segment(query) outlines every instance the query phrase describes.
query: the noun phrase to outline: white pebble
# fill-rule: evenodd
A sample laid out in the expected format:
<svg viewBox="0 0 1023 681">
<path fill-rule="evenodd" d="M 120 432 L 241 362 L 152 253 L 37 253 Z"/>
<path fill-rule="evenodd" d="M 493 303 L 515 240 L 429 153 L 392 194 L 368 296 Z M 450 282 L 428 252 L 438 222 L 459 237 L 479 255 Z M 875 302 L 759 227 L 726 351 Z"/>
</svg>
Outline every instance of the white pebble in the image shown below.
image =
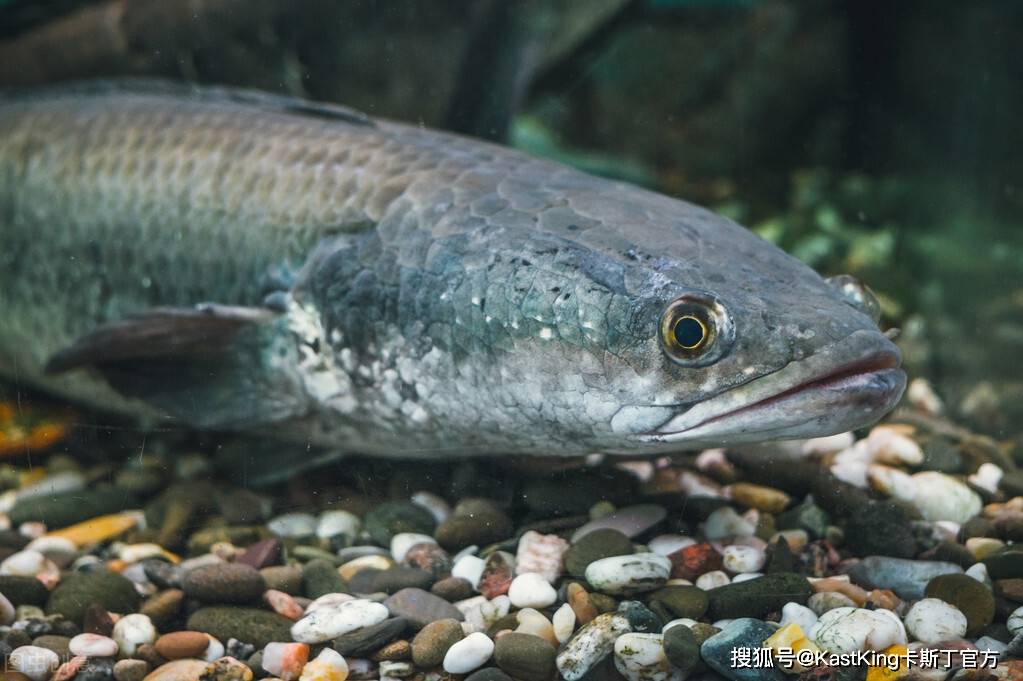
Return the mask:
<svg viewBox="0 0 1023 681">
<path fill-rule="evenodd" d="M 989 461 L 980 465 L 975 473 L 968 477 L 968 481 L 975 486 L 993 494 L 997 493 L 999 483 L 1004 474 L 1002 469 Z"/>
<path fill-rule="evenodd" d="M 410 499 L 414 503 L 428 510 L 434 518 L 438 524 L 443 523 L 451 513 L 451 509 L 447 502 L 441 497 L 431 492 L 425 491 L 420 491 L 413 494 Z"/>
<path fill-rule="evenodd" d="M 795 602 L 789 602 L 783 606 L 780 622 L 781 627 L 794 623 L 798 625 L 803 632 L 808 632 L 818 620 L 818 616 L 810 608 Z"/>
<path fill-rule="evenodd" d="M 733 573 L 746 573 L 759 571 L 764 565 L 766 558 L 764 550 L 749 546 L 734 545 L 723 548 L 723 564 L 725 569 Z"/>
<path fill-rule="evenodd" d="M 314 609 L 307 610 L 305 616 L 294 624 L 291 629 L 292 638 L 299 642 L 313 644 L 324 642 L 360 628 L 377 624 L 388 618 L 389 612 L 383 604 L 364 599 L 354 599 L 338 603 L 321 605 Z"/>
<path fill-rule="evenodd" d="M 464 579 L 470 583 L 475 588 L 478 584 L 481 578 L 486 565 L 486 561 L 476 556 L 471 555 L 467 555 L 458 559 L 454 564 L 452 570 L 452 576 Z"/>
<path fill-rule="evenodd" d="M 494 649 L 494 642 L 482 632 L 475 632 L 462 639 L 449 648 L 443 660 L 443 669 L 447 672 L 453 674 L 466 674 L 480 667 L 490 659 Z"/>
<path fill-rule="evenodd" d="M 61 553 L 72 554 L 77 553 L 78 548 L 72 540 L 59 536 L 41 536 L 31 541 L 25 548 L 29 550 L 37 551 L 41 553 Z"/>
<path fill-rule="evenodd" d="M 669 558 L 652 553 L 640 553 L 628 555 L 608 557 L 591 562 L 585 569 L 585 580 L 598 591 L 613 595 L 625 595 L 648 591 L 658 588 L 666 582 L 673 567 Z"/>
<path fill-rule="evenodd" d="M 327 539 L 340 535 L 344 535 L 352 539 L 358 536 L 362 524 L 360 518 L 351 512 L 340 510 L 331 510 L 322 513 L 316 523 L 315 534 L 318 538 Z"/>
<path fill-rule="evenodd" d="M 982 502 L 979 496 L 965 484 L 950 476 L 936 471 L 922 471 L 912 476 L 916 483 L 918 492 L 912 503 L 924 519 L 929 521 L 948 520 L 963 524 L 981 512 Z"/>
<path fill-rule="evenodd" d="M 415 545 L 424 543 L 435 544 L 437 543 L 434 538 L 426 534 L 406 532 L 395 534 L 392 538 L 390 546 L 391 554 L 394 560 L 399 563 L 403 561 L 406 556 L 408 551 Z"/>
<path fill-rule="evenodd" d="M 986 565 L 978 562 L 973 565 L 969 568 L 965 570 L 965 574 L 978 581 L 985 584 L 989 584 L 990 580 Z"/>
<path fill-rule="evenodd" d="M 866 442 L 873 461 L 898 465 L 904 465 L 917 466 L 923 462 L 923 453 L 921 447 L 901 429 L 896 426 L 886 425 L 881 425 L 873 428 L 868 435 Z"/>
<path fill-rule="evenodd" d="M 695 539 L 683 535 L 673 534 L 663 534 L 651 539 L 648 543 L 648 549 L 652 552 L 660 555 L 667 556 L 689 546 L 697 543 Z"/>
<path fill-rule="evenodd" d="M 731 580 L 726 573 L 720 570 L 716 570 L 705 573 L 697 578 L 695 584 L 699 589 L 708 590 L 729 584 Z"/>
<path fill-rule="evenodd" d="M 0 592 L 0 625 L 9 625 L 16 620 L 16 607 Z"/>
<path fill-rule="evenodd" d="M 808 439 L 802 442 L 801 447 L 801 453 L 807 456 L 819 456 L 837 453 L 853 445 L 855 439 L 851 431 L 834 435 Z"/>
<path fill-rule="evenodd" d="M 1007 619 L 1007 627 L 1011 634 L 1015 636 L 1023 632 L 1023 605 L 1012 612 Z"/>
<path fill-rule="evenodd" d="M 143 614 L 130 614 L 123 617 L 116 622 L 113 629 L 112 637 L 117 644 L 122 655 L 127 656 L 133 656 L 140 645 L 155 643 L 157 632 L 149 617 Z"/>
<path fill-rule="evenodd" d="M 0 575 L 35 576 L 46 570 L 48 561 L 42 553 L 32 550 L 24 550 L 15 553 L 4 559 L 0 566 Z"/>
<path fill-rule="evenodd" d="M 629 621 L 623 616 L 615 613 L 605 613 L 598 616 L 580 628 L 562 648 L 556 658 L 556 667 L 565 681 L 578 681 L 595 665 L 613 651 L 615 639 L 630 631 Z"/>
<path fill-rule="evenodd" d="M 557 647 L 559 644 L 555 634 L 553 624 L 544 614 L 537 610 L 532 608 L 525 608 L 516 612 L 516 618 L 518 625 L 515 630 L 516 633 L 524 633 L 540 637 L 549 642 L 552 646 Z"/>
<path fill-rule="evenodd" d="M 96 634 L 86 633 L 82 633 L 72 638 L 69 643 L 69 650 L 74 655 L 80 655 L 88 657 L 112 657 L 116 655 L 118 651 L 118 645 L 116 641 L 109 637 Z"/>
<path fill-rule="evenodd" d="M 731 537 L 750 536 L 754 535 L 756 527 L 755 523 L 750 522 L 746 517 L 739 515 L 732 507 L 726 506 L 711 512 L 704 523 L 704 532 L 707 540 L 717 540 Z"/>
<path fill-rule="evenodd" d="M 869 486 L 877 491 L 901 501 L 912 502 L 918 493 L 918 488 L 916 480 L 904 471 L 893 467 L 877 463 L 868 464 L 866 475 Z"/>
<path fill-rule="evenodd" d="M 489 601 L 483 595 L 454 603 L 455 607 L 459 609 L 464 615 L 464 620 L 462 624 L 463 630 L 466 634 L 483 631 L 496 621 L 509 613 L 511 606 L 510 600 L 507 595 L 500 595 Z"/>
<path fill-rule="evenodd" d="M 524 533 L 518 543 L 515 561 L 515 574 L 538 573 L 547 581 L 553 585 L 563 572 L 563 559 L 569 548 L 568 542 L 556 535 L 546 535 L 532 530 Z"/>
<path fill-rule="evenodd" d="M 7 662 L 11 670 L 21 672 L 34 681 L 44 681 L 49 678 L 60 664 L 60 659 L 56 652 L 38 646 L 26 645 L 14 649 L 8 658 Z"/>
<path fill-rule="evenodd" d="M 225 652 L 225 647 L 220 640 L 208 634 L 206 634 L 209 640 L 209 643 L 201 658 L 209 663 L 217 660 L 224 656 Z"/>
<path fill-rule="evenodd" d="M 966 633 L 968 626 L 966 617 L 959 609 L 937 598 L 924 598 L 914 604 L 906 614 L 904 622 L 909 633 L 917 640 L 928 644 L 932 644 L 947 640 L 962 638 Z"/>
<path fill-rule="evenodd" d="M 271 642 L 266 644 L 262 652 L 262 660 L 261 665 L 264 670 L 274 676 L 282 676 L 288 674 L 293 676 L 296 657 L 295 653 L 305 647 L 303 643 Z"/>
<path fill-rule="evenodd" d="M 616 669 L 629 681 L 666 681 L 670 674 L 669 665 L 663 647 L 663 638 L 662 634 L 646 633 L 627 633 L 619 636 L 614 645 L 614 661 Z"/>
<path fill-rule="evenodd" d="M 868 650 L 881 651 L 893 645 L 906 643 L 906 635 L 902 624 L 894 613 L 883 609 L 873 610 L 851 607 L 839 607 L 824 613 L 809 631 L 809 638 L 827 651 L 840 654 Z"/>
<path fill-rule="evenodd" d="M 690 618 L 679 618 L 670 621 L 663 625 L 661 634 L 666 633 L 671 628 L 675 626 L 686 626 L 690 628 L 697 622 Z"/>
<path fill-rule="evenodd" d="M 525 573 L 514 578 L 509 587 L 508 595 L 512 605 L 517 608 L 544 608 L 557 602 L 557 592 L 543 576 L 535 573 Z"/>
<path fill-rule="evenodd" d="M 576 616 L 574 611 L 568 603 L 563 603 L 554 614 L 552 620 L 555 636 L 560 645 L 564 643 L 571 637 L 574 630 L 576 622 Z"/>
<path fill-rule="evenodd" d="M 311 536 L 315 534 L 318 521 L 313 514 L 296 512 L 283 514 L 269 520 L 266 526 L 271 532 L 279 537 L 296 537 Z"/>
<path fill-rule="evenodd" d="M 323 649 L 316 657 L 304 666 L 299 681 L 320 681 L 324 679 L 330 679 L 336 681 L 344 681 L 349 673 L 348 664 L 342 655 L 329 647 Z"/>
<path fill-rule="evenodd" d="M 136 563 L 151 558 L 162 558 L 167 555 L 167 551 L 161 546 L 155 543 L 138 543 L 134 544 L 122 544 L 117 547 L 117 557 L 128 563 Z"/>
</svg>

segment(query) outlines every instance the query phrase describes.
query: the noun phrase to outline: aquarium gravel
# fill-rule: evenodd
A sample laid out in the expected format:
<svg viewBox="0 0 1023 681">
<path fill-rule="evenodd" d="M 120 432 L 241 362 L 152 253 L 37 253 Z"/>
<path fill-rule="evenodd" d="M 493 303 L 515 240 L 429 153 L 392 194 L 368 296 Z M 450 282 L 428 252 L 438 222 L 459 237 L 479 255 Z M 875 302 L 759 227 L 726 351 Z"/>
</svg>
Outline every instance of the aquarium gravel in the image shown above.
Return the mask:
<svg viewBox="0 0 1023 681">
<path fill-rule="evenodd" d="M 274 679 L 308 681 L 391 679 L 491 681 L 729 679 L 1019 679 L 1023 671 L 1023 553 L 1013 544 L 1023 536 L 1023 490 L 1013 448 L 954 424 L 932 392 L 918 385 L 906 406 L 869 431 L 820 439 L 636 460 L 615 458 L 474 460 L 421 466 L 352 459 L 271 488 L 247 489 L 229 470 L 215 476 L 216 451 L 177 451 L 173 438 L 121 463 L 72 459 L 74 424 L 59 424 L 73 439 L 0 468 L 5 491 L 0 499 L 0 645 L 6 680 L 161 681 Z"/>
</svg>

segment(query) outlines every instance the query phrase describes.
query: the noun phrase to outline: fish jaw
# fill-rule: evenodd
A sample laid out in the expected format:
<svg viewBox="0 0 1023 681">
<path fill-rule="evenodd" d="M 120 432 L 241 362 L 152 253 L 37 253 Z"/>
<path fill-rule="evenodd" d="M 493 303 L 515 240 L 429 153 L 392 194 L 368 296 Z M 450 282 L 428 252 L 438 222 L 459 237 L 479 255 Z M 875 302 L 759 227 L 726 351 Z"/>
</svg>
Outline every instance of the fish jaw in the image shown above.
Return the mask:
<svg viewBox="0 0 1023 681">
<path fill-rule="evenodd" d="M 900 367 L 901 356 L 896 346 L 879 333 L 870 331 L 857 331 L 842 341 L 828 346 L 804 360 L 793 362 L 779 370 L 676 413 L 658 427 L 640 436 L 643 443 L 688 447 L 722 446 L 730 444 L 826 436 L 870 425 L 888 413 L 900 399 L 906 385 L 906 374 Z"/>
</svg>

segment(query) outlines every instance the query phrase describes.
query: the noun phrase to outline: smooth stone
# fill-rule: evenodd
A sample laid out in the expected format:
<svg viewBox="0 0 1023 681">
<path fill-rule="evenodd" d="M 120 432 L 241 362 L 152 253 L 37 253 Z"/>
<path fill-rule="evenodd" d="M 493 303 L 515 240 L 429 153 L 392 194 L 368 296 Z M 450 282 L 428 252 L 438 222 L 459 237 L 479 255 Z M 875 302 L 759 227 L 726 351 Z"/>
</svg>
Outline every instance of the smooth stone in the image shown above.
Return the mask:
<svg viewBox="0 0 1023 681">
<path fill-rule="evenodd" d="M 157 668 L 145 677 L 144 681 L 197 681 L 206 669 L 208 663 L 202 660 L 183 659 L 166 663 Z"/>
<path fill-rule="evenodd" d="M 906 614 L 904 620 L 905 626 L 909 633 L 915 639 L 927 644 L 936 644 L 940 642 L 961 638 L 967 633 L 968 623 L 966 616 L 954 606 L 936 598 L 924 598 L 913 605 Z"/>
<path fill-rule="evenodd" d="M 866 588 L 889 589 L 893 591 L 901 598 L 907 600 L 915 600 L 923 597 L 928 582 L 935 577 L 946 574 L 960 574 L 964 571 L 959 565 L 941 561 L 918 561 L 882 556 L 868 556 L 850 566 L 846 572 L 854 582 Z"/>
<path fill-rule="evenodd" d="M 114 669 L 116 661 L 111 658 L 90 658 L 85 663 L 77 672 L 74 676 L 74 681 L 114 681 Z M 56 681 L 59 673 L 50 681 Z M 73 660 L 67 664 L 75 664 Z"/>
<path fill-rule="evenodd" d="M 464 619 L 463 613 L 449 602 L 435 595 L 421 589 L 411 588 L 406 588 L 389 597 L 383 604 L 393 617 L 403 617 L 409 621 L 411 627 L 417 630 L 434 621 L 444 619 L 454 619 L 460 621 Z"/>
<path fill-rule="evenodd" d="M 68 644 L 68 649 L 72 655 L 80 655 L 88 657 L 112 657 L 117 655 L 118 651 L 118 644 L 111 637 L 96 634 L 84 633 L 71 638 Z"/>
<path fill-rule="evenodd" d="M 34 681 L 44 681 L 50 677 L 52 672 L 60 663 L 60 658 L 57 653 L 42 647 L 30 645 L 26 645 L 14 649 L 10 654 L 7 660 L 7 668 L 23 673 Z"/>
<path fill-rule="evenodd" d="M 321 643 L 334 639 L 354 630 L 383 622 L 388 616 L 388 608 L 382 604 L 363 599 L 355 599 L 321 605 L 320 607 L 308 609 L 304 617 L 291 626 L 291 636 L 294 641 L 311 644 Z"/>
<path fill-rule="evenodd" d="M 75 573 L 63 579 L 50 596 L 46 608 L 47 614 L 58 614 L 75 623 L 81 623 L 87 607 L 93 603 L 100 603 L 108 612 L 129 613 L 136 611 L 140 602 L 140 597 L 131 581 L 119 574 L 104 571 Z"/>
<path fill-rule="evenodd" d="M 459 577 L 452 576 L 438 581 L 431 586 L 430 590 L 433 594 L 450 602 L 454 602 L 470 598 L 474 592 L 472 585 L 466 580 Z"/>
<path fill-rule="evenodd" d="M 554 675 L 556 651 L 552 645 L 540 637 L 522 633 L 507 633 L 497 639 L 494 651 L 494 659 L 498 667 L 514 678 L 524 681 L 545 681 Z"/>
<path fill-rule="evenodd" d="M 855 556 L 890 556 L 895 558 L 910 559 L 917 554 L 917 543 L 912 531 L 912 522 L 906 512 L 899 506 L 889 502 L 871 502 L 860 507 L 847 519 L 845 527 L 845 542 Z"/>
<path fill-rule="evenodd" d="M 372 580 L 371 592 L 375 593 L 379 592 L 392 594 L 405 588 L 429 589 L 434 581 L 433 575 L 420 569 L 402 566 L 393 566 L 375 574 Z"/>
<path fill-rule="evenodd" d="M 731 681 L 783 681 L 784 676 L 778 668 L 737 667 L 732 665 L 732 650 L 740 648 L 761 648 L 763 642 L 774 633 L 774 628 L 761 620 L 750 618 L 740 618 L 732 621 L 721 631 L 704 641 L 700 649 L 701 656 L 704 662 L 722 676 Z"/>
<path fill-rule="evenodd" d="M 113 674 L 115 681 L 143 681 L 148 674 L 150 669 L 149 664 L 143 660 L 133 659 L 124 659 L 116 662 L 113 669 Z"/>
<path fill-rule="evenodd" d="M 780 610 L 788 602 L 805 603 L 814 591 L 805 577 L 794 573 L 773 573 L 761 577 L 718 587 L 707 591 L 708 600 L 707 615 L 712 621 L 727 619 L 761 617 L 771 612 Z"/>
<path fill-rule="evenodd" d="M 273 612 L 261 609 L 225 606 L 201 608 L 189 617 L 186 625 L 188 629 L 207 633 L 223 642 L 234 638 L 262 649 L 269 642 L 290 640 L 293 622 Z"/>
<path fill-rule="evenodd" d="M 665 584 L 671 572 L 672 564 L 668 558 L 652 553 L 640 553 L 604 558 L 590 563 L 585 570 L 585 578 L 596 590 L 613 595 L 628 595 L 656 589 Z"/>
<path fill-rule="evenodd" d="M 116 641 L 121 654 L 126 657 L 132 657 L 139 646 L 154 643 L 157 637 L 157 630 L 148 616 L 136 613 L 123 616 L 114 625 L 111 637 Z"/>
<path fill-rule="evenodd" d="M 286 538 L 308 537 L 315 534 L 317 523 L 317 519 L 313 514 L 297 512 L 283 514 L 270 519 L 266 524 L 267 529 L 276 536 Z"/>
<path fill-rule="evenodd" d="M 411 652 L 414 663 L 419 667 L 427 669 L 441 665 L 449 648 L 462 639 L 464 635 L 461 624 L 455 619 L 442 619 L 430 623 L 425 626 L 416 634 L 411 643 Z"/>
<path fill-rule="evenodd" d="M 465 674 L 475 670 L 485 664 L 494 652 L 495 644 L 486 634 L 475 632 L 467 636 L 451 646 L 445 655 L 442 666 L 445 671 L 451 674 Z"/>
<path fill-rule="evenodd" d="M 671 664 L 685 672 L 690 670 L 700 663 L 700 643 L 689 626 L 671 626 L 663 632 L 663 646 L 666 657 Z"/>
<path fill-rule="evenodd" d="M 514 527 L 508 515 L 488 501 L 471 499 L 462 502 L 446 520 L 437 526 L 434 536 L 439 544 L 447 550 L 455 551 L 471 545 L 486 545 L 507 539 L 513 534 Z M 469 512 L 464 508 L 467 504 L 471 505 Z"/>
<path fill-rule="evenodd" d="M 571 543 L 575 544 L 584 536 L 599 529 L 615 529 L 629 538 L 633 538 L 649 530 L 666 518 L 667 512 L 665 508 L 659 505 L 651 504 L 642 504 L 623 508 L 608 516 L 590 521 L 577 529 L 572 535 Z"/>
<path fill-rule="evenodd" d="M 589 671 L 612 653 L 615 640 L 621 635 L 630 632 L 629 622 L 624 616 L 614 613 L 605 613 L 597 616 L 578 630 L 561 649 L 556 658 L 556 667 L 565 681 L 578 681 Z"/>
<path fill-rule="evenodd" d="M 779 530 L 800 529 L 806 531 L 811 539 L 819 539 L 824 537 L 831 521 L 827 512 L 809 498 L 807 500 L 777 516 L 776 522 Z"/>
<path fill-rule="evenodd" d="M 615 668 L 629 681 L 666 681 L 671 673 L 663 644 L 663 636 L 659 633 L 630 633 L 622 634 L 615 642 L 614 651 Z"/>
<path fill-rule="evenodd" d="M 420 505 L 411 502 L 399 501 L 392 501 L 380 505 L 369 511 L 364 518 L 363 523 L 364 529 L 377 545 L 389 547 L 391 540 L 396 534 L 405 533 L 412 533 L 432 535 L 436 526 L 436 521 L 431 513 Z"/>
<path fill-rule="evenodd" d="M 187 572 L 182 579 L 182 588 L 186 596 L 205 603 L 244 604 L 252 603 L 258 600 L 266 589 L 266 582 L 257 569 L 249 565 L 237 563 L 224 563 L 222 564 L 205 566 Z"/>
<path fill-rule="evenodd" d="M 1010 548 L 1010 549 L 985 557 L 981 562 L 987 567 L 988 573 L 992 580 L 996 580 L 1014 578 L 1023 578 L 1023 551 Z"/>
<path fill-rule="evenodd" d="M 474 672 L 465 678 L 465 681 L 514 681 L 510 676 L 498 668 L 492 667 L 487 667 Z"/>
<path fill-rule="evenodd" d="M 513 606 L 517 608 L 531 608 L 542 609 L 554 604 L 557 600 L 557 593 L 553 586 L 542 576 L 536 573 L 526 573 L 516 576 L 512 581 L 508 593 L 509 598 Z"/>
<path fill-rule="evenodd" d="M 281 591 L 292 596 L 298 596 L 303 594 L 303 575 L 301 567 L 292 565 L 284 566 L 271 566 L 260 569 L 260 573 L 263 577 L 268 589 Z"/>
<path fill-rule="evenodd" d="M 0 575 L 0 592 L 16 607 L 23 605 L 43 606 L 47 603 L 50 593 L 41 581 L 31 576 L 7 575 Z"/>
<path fill-rule="evenodd" d="M 436 544 L 436 540 L 431 536 L 426 534 L 409 532 L 407 533 L 400 533 L 393 536 L 390 543 L 390 548 L 391 556 L 396 562 L 400 563 L 404 561 L 410 549 L 414 546 L 425 543 Z"/>
<path fill-rule="evenodd" d="M 629 623 L 631 631 L 643 633 L 659 633 L 663 624 L 662 619 L 654 612 L 639 601 L 624 601 L 619 604 L 617 612 L 625 616 Z"/>
<path fill-rule="evenodd" d="M 317 538 L 328 539 L 342 535 L 352 539 L 358 535 L 362 525 L 360 518 L 351 512 L 343 510 L 331 510 L 323 512 L 317 522 L 315 532 Z"/>
<path fill-rule="evenodd" d="M 332 646 L 335 650 L 345 656 L 356 657 L 365 657 L 378 650 L 401 635 L 408 628 L 408 621 L 400 617 L 387 619 L 379 623 L 359 628 L 344 634 L 334 639 Z"/>
<path fill-rule="evenodd" d="M 978 636 L 994 619 L 995 611 L 995 598 L 990 588 L 967 575 L 948 574 L 936 577 L 929 581 L 925 589 L 925 597 L 936 598 L 954 606 L 966 617 L 968 624 L 966 635 L 972 637 Z"/>
<path fill-rule="evenodd" d="M 982 504 L 980 496 L 964 483 L 951 476 L 935 471 L 921 471 L 912 476 L 918 491 L 912 502 L 925 520 L 932 521 L 950 521 L 963 524 L 981 512 Z"/>
<path fill-rule="evenodd" d="M 664 605 L 675 617 L 695 619 L 701 618 L 707 610 L 709 603 L 707 592 L 695 586 L 679 585 L 669 585 L 650 593 L 647 597 L 649 601 L 655 601 Z"/>
<path fill-rule="evenodd" d="M 905 629 L 896 615 L 890 611 L 882 609 L 870 610 L 853 607 L 841 607 L 830 610 L 822 615 L 814 626 L 806 633 L 808 637 L 824 650 L 839 654 L 867 650 L 882 651 L 893 645 L 903 645 L 907 642 Z"/>
<path fill-rule="evenodd" d="M 571 575 L 579 577 L 584 576 L 586 568 L 589 564 L 601 559 L 616 556 L 628 555 L 633 553 L 633 545 L 631 540 L 619 530 L 611 528 L 597 528 L 581 537 L 570 546 L 564 557 L 566 571 Z"/>
<path fill-rule="evenodd" d="M 346 660 L 337 652 L 329 648 L 325 648 L 312 660 L 306 664 L 298 681 L 345 681 L 349 676 L 350 669 Z"/>
<path fill-rule="evenodd" d="M 156 651 L 165 658 L 170 660 L 201 657 L 211 643 L 207 634 L 195 631 L 178 631 L 161 635 L 155 642 Z"/>
<path fill-rule="evenodd" d="M 315 559 L 305 564 L 302 569 L 302 589 L 305 596 L 314 599 L 329 593 L 346 593 L 349 587 L 339 573 L 336 566 L 330 561 L 322 559 Z"/>
</svg>

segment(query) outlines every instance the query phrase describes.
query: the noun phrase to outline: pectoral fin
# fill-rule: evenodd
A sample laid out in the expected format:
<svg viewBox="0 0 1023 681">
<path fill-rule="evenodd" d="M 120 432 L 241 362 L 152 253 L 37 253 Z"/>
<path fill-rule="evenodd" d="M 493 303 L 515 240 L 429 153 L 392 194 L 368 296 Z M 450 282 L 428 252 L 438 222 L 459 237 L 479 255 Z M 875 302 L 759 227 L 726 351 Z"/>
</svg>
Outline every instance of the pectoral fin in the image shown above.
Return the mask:
<svg viewBox="0 0 1023 681">
<path fill-rule="evenodd" d="M 274 346 L 282 341 L 278 314 L 266 309 L 205 304 L 190 308 L 162 308 L 105 324 L 82 336 L 70 346 L 52 356 L 45 368 L 51 374 L 88 367 L 98 371 L 120 394 L 145 401 L 171 417 L 201 428 L 237 428 L 276 422 L 293 416 L 302 407 L 293 380 L 280 358 L 288 349 Z"/>
</svg>

